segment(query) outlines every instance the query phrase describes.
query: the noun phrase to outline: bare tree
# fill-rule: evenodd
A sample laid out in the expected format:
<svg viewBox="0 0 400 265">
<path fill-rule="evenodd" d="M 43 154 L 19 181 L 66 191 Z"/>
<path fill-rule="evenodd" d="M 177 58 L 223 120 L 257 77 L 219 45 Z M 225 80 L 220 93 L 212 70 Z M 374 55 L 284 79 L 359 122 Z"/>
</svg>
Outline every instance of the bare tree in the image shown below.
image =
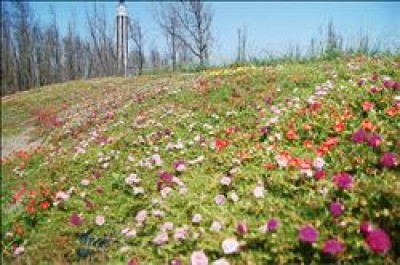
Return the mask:
<svg viewBox="0 0 400 265">
<path fill-rule="evenodd" d="M 134 46 L 133 53 L 133 58 L 134 64 L 138 70 L 138 74 L 141 75 L 142 73 L 145 60 L 144 49 L 144 39 L 142 29 L 140 24 L 138 20 L 132 19 L 131 18 L 129 25 L 130 33 L 129 31 L 129 36 L 132 41 Z"/>
<path fill-rule="evenodd" d="M 209 5 L 197 0 L 193 0 L 191 1 L 182 1 L 178 3 L 170 3 L 162 7 L 163 11 L 158 14 L 158 22 L 162 30 L 179 41 L 188 48 L 193 55 L 198 58 L 200 65 L 205 66 L 208 62 L 212 41 L 212 31 L 211 27 L 213 15 Z M 178 23 L 171 23 L 172 16 L 176 19 Z"/>
</svg>

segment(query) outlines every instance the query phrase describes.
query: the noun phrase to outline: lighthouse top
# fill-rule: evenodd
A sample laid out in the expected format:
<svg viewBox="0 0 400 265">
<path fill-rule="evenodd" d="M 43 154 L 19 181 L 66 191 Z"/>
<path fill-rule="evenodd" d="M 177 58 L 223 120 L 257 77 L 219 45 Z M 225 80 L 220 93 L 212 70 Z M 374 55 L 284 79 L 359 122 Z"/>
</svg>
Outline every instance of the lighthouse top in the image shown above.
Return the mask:
<svg viewBox="0 0 400 265">
<path fill-rule="evenodd" d="M 120 0 L 117 8 L 117 16 L 127 16 L 127 10 L 123 0 L 121 2 Z"/>
</svg>

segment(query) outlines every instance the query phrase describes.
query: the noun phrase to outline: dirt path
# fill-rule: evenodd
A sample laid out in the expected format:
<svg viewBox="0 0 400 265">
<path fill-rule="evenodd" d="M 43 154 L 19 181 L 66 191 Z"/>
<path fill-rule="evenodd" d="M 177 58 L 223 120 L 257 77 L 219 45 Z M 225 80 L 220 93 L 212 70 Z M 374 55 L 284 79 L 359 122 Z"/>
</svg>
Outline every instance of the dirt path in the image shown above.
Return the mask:
<svg viewBox="0 0 400 265">
<path fill-rule="evenodd" d="M 34 129 L 33 127 L 29 127 L 23 132 L 19 134 L 11 136 L 6 137 L 2 135 L 1 144 L 1 157 L 6 157 L 13 153 L 14 151 L 21 150 L 27 151 L 32 149 L 38 146 L 40 146 L 41 142 L 41 139 L 34 139 L 33 140 L 32 135 L 34 135 Z"/>
</svg>

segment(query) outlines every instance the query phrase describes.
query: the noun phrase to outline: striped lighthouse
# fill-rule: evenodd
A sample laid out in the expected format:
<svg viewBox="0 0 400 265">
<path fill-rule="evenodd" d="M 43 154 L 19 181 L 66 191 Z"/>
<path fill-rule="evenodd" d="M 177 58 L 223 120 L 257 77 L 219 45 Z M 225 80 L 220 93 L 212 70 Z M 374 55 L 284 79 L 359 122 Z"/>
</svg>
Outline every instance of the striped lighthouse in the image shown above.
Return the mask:
<svg viewBox="0 0 400 265">
<path fill-rule="evenodd" d="M 127 9 L 125 5 L 123 0 L 120 0 L 117 9 L 116 22 L 117 34 L 116 39 L 117 37 L 117 50 L 118 70 L 119 74 L 126 76 L 127 74 L 127 66 L 128 44 L 128 18 Z"/>
</svg>

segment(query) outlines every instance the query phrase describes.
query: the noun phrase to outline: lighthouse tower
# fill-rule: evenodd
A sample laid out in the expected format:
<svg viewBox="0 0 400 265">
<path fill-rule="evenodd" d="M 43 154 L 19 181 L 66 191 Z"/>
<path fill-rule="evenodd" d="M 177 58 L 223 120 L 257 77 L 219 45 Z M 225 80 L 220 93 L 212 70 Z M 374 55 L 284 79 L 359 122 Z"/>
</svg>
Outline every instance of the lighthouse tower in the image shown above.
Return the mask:
<svg viewBox="0 0 400 265">
<path fill-rule="evenodd" d="M 117 41 L 117 50 L 118 70 L 119 74 L 126 76 L 127 74 L 127 66 L 128 44 L 128 18 L 127 9 L 125 5 L 123 0 L 120 0 L 117 9 L 116 19 L 117 37 L 116 35 Z"/>
</svg>

